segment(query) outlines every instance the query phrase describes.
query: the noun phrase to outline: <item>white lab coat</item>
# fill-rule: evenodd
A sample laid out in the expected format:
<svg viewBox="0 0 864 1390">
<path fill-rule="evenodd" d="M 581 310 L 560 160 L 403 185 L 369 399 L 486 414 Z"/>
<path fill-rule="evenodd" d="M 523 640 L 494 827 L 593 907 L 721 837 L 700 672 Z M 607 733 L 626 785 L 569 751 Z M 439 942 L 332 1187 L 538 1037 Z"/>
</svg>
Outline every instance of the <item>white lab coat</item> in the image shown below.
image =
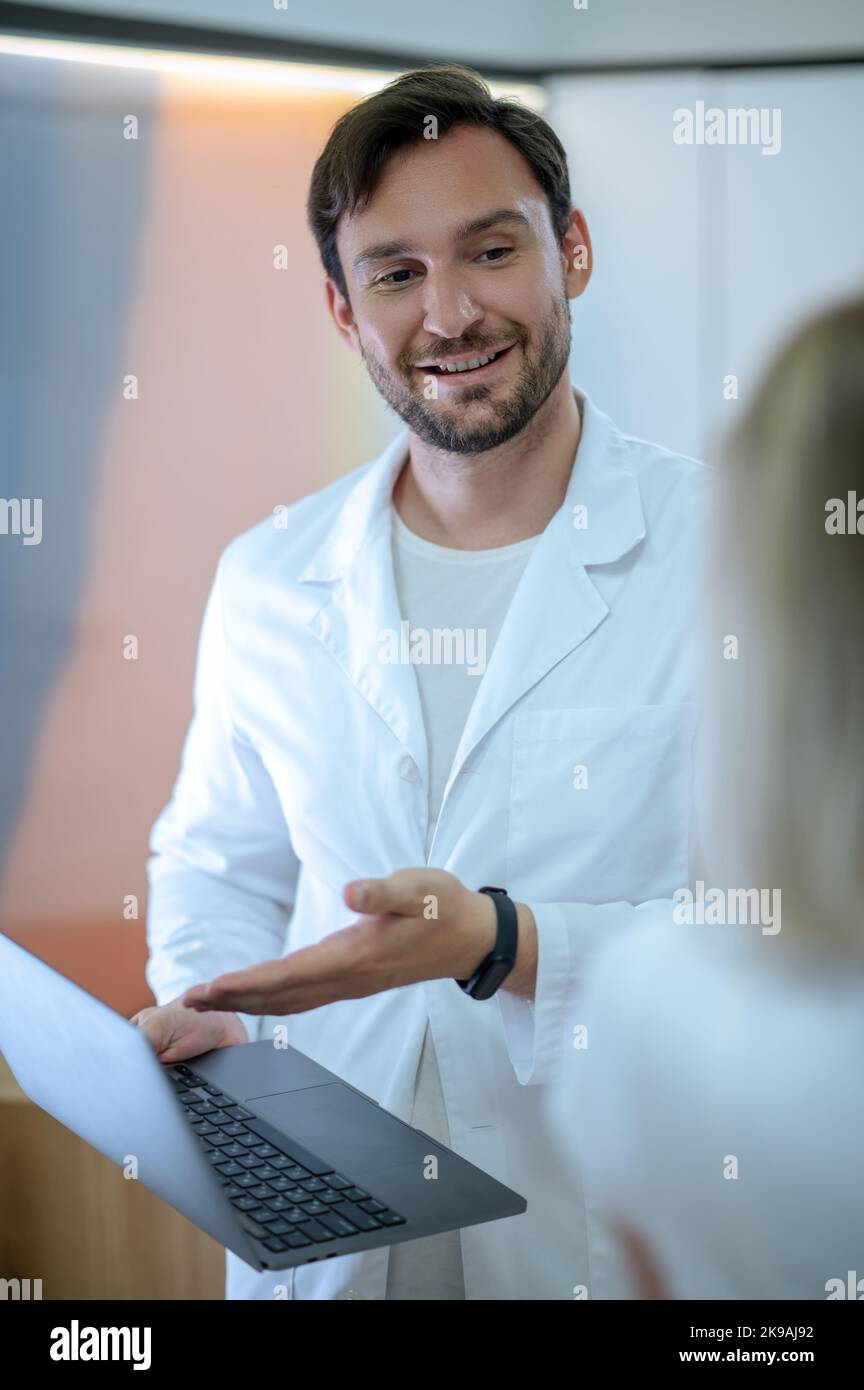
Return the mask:
<svg viewBox="0 0 864 1390">
<path fill-rule="evenodd" d="M 533 909 L 540 941 L 534 1003 L 505 992 L 478 1003 L 447 978 L 287 1016 L 288 1041 L 407 1120 L 427 1017 L 434 1037 L 453 1149 L 527 1198 L 527 1213 L 461 1231 L 467 1299 L 560 1299 L 631 1297 L 623 1267 L 580 1179 L 575 1138 L 579 1117 L 562 1124 L 552 1100 L 578 1025 L 584 970 L 606 934 L 667 907 L 672 891 L 688 882 L 692 751 L 696 715 L 694 669 L 687 655 L 699 587 L 694 573 L 707 528 L 712 469 L 624 434 L 575 387 L 585 418 L 567 495 L 532 552 L 468 716 L 426 860 L 427 752 L 415 671 L 379 661 L 378 632 L 400 627 L 390 548 L 389 495 L 409 445 L 404 431 L 371 463 L 270 517 L 231 542 L 221 556 L 203 620 L 195 685 L 195 708 L 174 793 L 151 833 L 148 979 L 160 1004 L 194 983 L 309 945 L 356 919 L 340 898 L 346 881 L 428 863 L 449 870 L 468 886 L 499 884 Z M 388 1258 L 386 1249 L 304 1265 L 292 1272 L 259 1274 L 228 1253 L 229 1298 L 384 1298 Z M 253 1038 L 271 1036 L 277 1019 L 243 1017 Z"/>
</svg>

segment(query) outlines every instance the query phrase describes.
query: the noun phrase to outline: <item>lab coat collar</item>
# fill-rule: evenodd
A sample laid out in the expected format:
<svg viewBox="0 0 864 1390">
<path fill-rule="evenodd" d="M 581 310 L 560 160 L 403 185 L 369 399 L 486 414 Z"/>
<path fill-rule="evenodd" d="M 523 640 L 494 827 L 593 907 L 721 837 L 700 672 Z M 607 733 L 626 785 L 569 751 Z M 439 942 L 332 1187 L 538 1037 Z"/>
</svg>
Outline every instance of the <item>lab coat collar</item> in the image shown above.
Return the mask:
<svg viewBox="0 0 864 1390">
<path fill-rule="evenodd" d="M 583 416 L 581 435 L 564 503 L 547 526 L 567 535 L 575 557 L 583 565 L 609 563 L 621 557 L 646 535 L 637 481 L 626 468 L 627 443 L 609 417 L 599 410 L 585 393 L 574 385 L 573 390 Z M 328 534 L 298 578 L 302 581 L 326 581 L 343 577 L 350 570 L 366 540 L 380 529 L 383 520 L 389 526 L 389 511 L 393 487 L 408 457 L 409 435 L 404 429 L 364 471 L 347 499 Z"/>
<path fill-rule="evenodd" d="M 483 737 L 517 701 L 598 627 L 610 611 L 586 569 L 620 559 L 646 536 L 637 478 L 625 467 L 628 444 L 611 421 L 574 387 L 583 415 L 582 432 L 565 498 L 531 551 L 472 704 L 451 768 L 427 860 L 423 825 L 406 827 L 414 842 L 408 851 L 416 863 L 445 861 L 448 847 L 439 843 L 444 809 L 455 778 Z M 402 622 L 392 560 L 390 507 L 393 485 L 408 455 L 408 435 L 404 431 L 362 474 L 314 557 L 297 577 L 304 582 L 333 582 L 308 621 L 309 631 L 327 647 L 348 678 L 401 742 L 400 774 L 429 785 L 428 745 L 416 674 L 410 662 L 388 664 L 382 658 L 382 633 L 398 634 Z"/>
</svg>

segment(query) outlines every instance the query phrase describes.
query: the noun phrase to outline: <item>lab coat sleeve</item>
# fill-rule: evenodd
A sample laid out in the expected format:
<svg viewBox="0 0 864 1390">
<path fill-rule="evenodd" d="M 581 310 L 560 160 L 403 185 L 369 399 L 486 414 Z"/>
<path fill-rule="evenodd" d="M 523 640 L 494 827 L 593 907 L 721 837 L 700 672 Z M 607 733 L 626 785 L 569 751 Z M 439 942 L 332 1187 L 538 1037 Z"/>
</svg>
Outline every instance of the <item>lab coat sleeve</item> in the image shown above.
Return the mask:
<svg viewBox="0 0 864 1390">
<path fill-rule="evenodd" d="M 537 974 L 533 1001 L 499 988 L 497 996 L 508 1052 L 517 1080 L 521 1085 L 552 1083 L 559 1075 L 562 1064 L 578 1035 L 574 1031 L 586 1022 L 582 1016 L 585 985 L 592 964 L 608 944 L 619 939 L 622 931 L 633 930 L 654 921 L 673 922 L 674 904 L 672 898 L 651 900 L 635 906 L 627 902 L 608 904 L 548 903 L 528 902 L 537 925 Z"/>
<path fill-rule="evenodd" d="M 180 769 L 171 798 L 151 829 L 149 841 L 147 934 L 149 950 L 146 977 L 159 1005 L 170 1001 L 192 985 L 284 954 L 300 868 L 276 791 L 258 752 L 233 724 L 231 706 L 232 647 L 224 625 L 223 587 L 230 572 L 231 545 L 221 556 L 206 605 L 199 641 L 194 687 L 194 711 L 181 754 Z M 261 1018 L 240 1013 L 250 1041 L 257 1039 Z"/>
</svg>

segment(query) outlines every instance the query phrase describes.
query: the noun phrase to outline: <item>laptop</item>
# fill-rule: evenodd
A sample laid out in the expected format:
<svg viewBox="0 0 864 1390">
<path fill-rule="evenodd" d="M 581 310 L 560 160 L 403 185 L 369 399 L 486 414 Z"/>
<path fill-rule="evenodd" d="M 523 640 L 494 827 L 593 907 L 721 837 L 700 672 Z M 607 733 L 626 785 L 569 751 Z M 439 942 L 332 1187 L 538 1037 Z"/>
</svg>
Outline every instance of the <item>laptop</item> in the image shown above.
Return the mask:
<svg viewBox="0 0 864 1390">
<path fill-rule="evenodd" d="M 126 1019 L 0 933 L 0 1049 L 19 1084 L 29 1098 L 256 1270 L 289 1268 L 520 1214 L 528 1207 L 525 1199 L 446 1147 L 383 1109 L 376 1101 L 296 1049 L 264 1041 L 216 1049 L 178 1064 L 161 1064 L 146 1036 Z"/>
</svg>

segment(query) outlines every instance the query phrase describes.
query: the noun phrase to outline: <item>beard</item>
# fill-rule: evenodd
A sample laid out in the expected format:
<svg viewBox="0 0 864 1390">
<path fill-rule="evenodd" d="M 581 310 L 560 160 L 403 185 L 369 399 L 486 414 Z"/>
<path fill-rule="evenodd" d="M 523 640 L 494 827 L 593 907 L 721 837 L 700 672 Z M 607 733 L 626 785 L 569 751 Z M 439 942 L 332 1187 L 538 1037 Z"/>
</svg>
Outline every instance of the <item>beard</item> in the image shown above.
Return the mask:
<svg viewBox="0 0 864 1390">
<path fill-rule="evenodd" d="M 517 333 L 516 342 L 522 353 L 521 371 L 506 390 L 497 382 L 463 386 L 458 399 L 448 406 L 426 401 L 421 391 L 413 390 L 380 361 L 366 352 L 361 341 L 360 350 L 369 375 L 380 394 L 417 438 L 430 447 L 447 454 L 477 454 L 500 447 L 523 431 L 552 393 L 567 368 L 571 346 L 570 300 L 562 293 L 541 325 L 538 343 L 532 355 L 524 330 Z M 474 426 L 465 423 L 471 401 L 484 401 L 486 419 Z M 405 370 L 413 375 L 416 369 L 409 366 Z"/>
</svg>

